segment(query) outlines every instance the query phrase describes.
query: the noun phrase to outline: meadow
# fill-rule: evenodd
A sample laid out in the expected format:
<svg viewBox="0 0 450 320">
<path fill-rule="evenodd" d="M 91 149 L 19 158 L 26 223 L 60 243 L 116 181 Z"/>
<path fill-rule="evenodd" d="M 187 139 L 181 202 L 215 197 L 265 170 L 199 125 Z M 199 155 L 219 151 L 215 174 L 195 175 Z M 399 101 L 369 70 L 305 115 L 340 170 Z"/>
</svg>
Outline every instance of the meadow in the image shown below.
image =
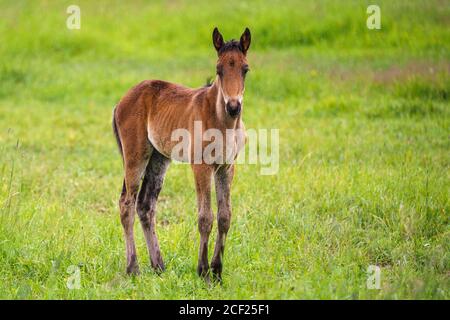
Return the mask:
<svg viewBox="0 0 450 320">
<path fill-rule="evenodd" d="M 0 299 L 450 299 L 449 183 L 450 145 L 450 2 L 445 0 L 415 1 L 375 1 L 381 8 L 381 30 L 369 30 L 366 25 L 368 1 L 71 1 L 0 1 Z M 171 165 L 158 203 L 157 230 L 167 270 L 158 277 L 150 268 L 142 230 L 136 219 L 135 229 L 141 276 L 131 278 L 125 274 L 125 250 L 118 208 L 122 177 L 122 164 L 111 129 L 112 108 L 129 88 L 145 79 L 162 79 L 200 88 L 215 72 L 216 55 L 210 35 L 217 25 L 226 39 L 239 37 L 247 25 L 253 33 L 248 57 L 251 70 L 247 78 L 243 118 L 247 128 L 280 129 L 279 170 L 276 175 L 260 175 L 260 164 L 239 164 L 232 191 L 233 217 L 225 248 L 223 285 L 206 285 L 196 274 L 198 243 L 196 198 L 191 168 L 187 165 Z M 66 28 L 66 8 L 73 3 L 81 8 L 81 29 L 72 31 Z M 369 266 L 380 267 L 380 288 L 371 290 L 367 284 Z M 75 271 L 80 273 L 80 288 L 69 288 Z M 216 222 L 210 238 L 215 239 Z M 210 241 L 210 256 L 215 241 Z"/>
</svg>

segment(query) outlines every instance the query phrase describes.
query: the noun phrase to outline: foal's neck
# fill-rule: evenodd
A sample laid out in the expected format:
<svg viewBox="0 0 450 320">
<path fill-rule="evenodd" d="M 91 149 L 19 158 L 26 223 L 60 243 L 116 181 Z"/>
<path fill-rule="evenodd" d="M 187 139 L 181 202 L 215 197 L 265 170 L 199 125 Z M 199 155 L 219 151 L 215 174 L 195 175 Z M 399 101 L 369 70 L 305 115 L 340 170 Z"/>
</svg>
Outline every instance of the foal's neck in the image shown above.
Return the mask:
<svg viewBox="0 0 450 320">
<path fill-rule="evenodd" d="M 237 128 L 241 119 L 241 115 L 235 118 L 230 117 L 225 110 L 225 101 L 221 90 L 220 89 L 220 84 L 217 76 L 212 85 L 208 89 L 208 101 L 211 110 L 211 114 L 214 114 L 216 118 L 218 124 L 222 125 L 226 128 L 233 129 Z"/>
</svg>

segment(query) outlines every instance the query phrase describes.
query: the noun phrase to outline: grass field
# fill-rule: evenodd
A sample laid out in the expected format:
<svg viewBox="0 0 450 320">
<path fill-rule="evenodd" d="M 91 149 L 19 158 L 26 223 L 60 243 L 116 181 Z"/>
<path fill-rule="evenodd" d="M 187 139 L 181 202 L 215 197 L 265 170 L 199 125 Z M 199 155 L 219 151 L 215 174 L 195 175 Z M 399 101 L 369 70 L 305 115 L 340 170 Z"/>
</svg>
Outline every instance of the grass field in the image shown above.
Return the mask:
<svg viewBox="0 0 450 320">
<path fill-rule="evenodd" d="M 450 143 L 450 1 L 285 1 L 218 2 L 146 1 L 0 1 L 0 299 L 359 299 L 450 299 L 449 185 Z M 216 56 L 210 39 L 213 26 L 218 26 L 226 39 L 239 37 L 246 25 L 253 31 L 249 56 L 251 71 L 247 77 L 244 119 L 247 128 L 280 129 L 280 165 L 278 175 L 260 175 L 260 165 L 239 165 L 233 188 L 233 217 L 225 253 L 223 286 L 207 286 L 196 274 L 198 242 L 195 191 L 190 167 L 182 164 L 170 166 L 158 206 L 158 234 L 167 269 L 160 277 L 151 270 L 140 225 L 135 225 L 138 255 L 142 273 L 139 277 L 126 277 L 124 245 L 117 203 L 121 188 L 122 165 L 111 130 L 112 108 L 129 88 L 144 79 L 164 79 L 197 88 L 214 75 Z M 381 6 L 381 30 L 368 30 L 366 7 L 373 2 Z M 66 7 L 77 3 L 81 9 L 81 30 L 66 29 Z M 381 289 L 367 289 L 368 266 L 381 267 Z M 80 267 L 81 289 L 68 289 L 69 266 Z M 215 239 L 215 225 L 210 239 Z"/>
</svg>

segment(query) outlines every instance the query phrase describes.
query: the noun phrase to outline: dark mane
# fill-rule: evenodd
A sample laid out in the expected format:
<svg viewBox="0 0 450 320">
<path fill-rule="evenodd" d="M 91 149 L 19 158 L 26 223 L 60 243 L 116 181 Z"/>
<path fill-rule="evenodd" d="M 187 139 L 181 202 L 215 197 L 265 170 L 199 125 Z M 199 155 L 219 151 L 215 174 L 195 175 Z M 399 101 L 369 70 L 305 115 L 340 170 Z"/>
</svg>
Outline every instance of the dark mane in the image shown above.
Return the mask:
<svg viewBox="0 0 450 320">
<path fill-rule="evenodd" d="M 243 52 L 242 48 L 239 41 L 232 39 L 224 44 L 220 49 L 218 53 L 221 54 L 228 51 L 232 51 L 237 50 Z"/>
<path fill-rule="evenodd" d="M 204 87 L 211 87 L 213 83 L 213 79 L 214 78 L 210 77 L 208 79 L 207 77 L 206 84 L 205 83 Z"/>
</svg>

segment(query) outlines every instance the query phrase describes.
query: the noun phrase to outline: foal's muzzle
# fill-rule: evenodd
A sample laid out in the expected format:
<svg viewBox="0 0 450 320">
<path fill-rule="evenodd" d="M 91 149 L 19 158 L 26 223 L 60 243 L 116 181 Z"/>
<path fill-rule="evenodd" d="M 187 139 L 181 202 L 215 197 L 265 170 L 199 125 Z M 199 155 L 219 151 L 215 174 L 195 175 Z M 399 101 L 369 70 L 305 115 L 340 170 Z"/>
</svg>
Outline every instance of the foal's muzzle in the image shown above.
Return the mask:
<svg viewBox="0 0 450 320">
<path fill-rule="evenodd" d="M 229 115 L 234 118 L 240 115 L 242 106 L 241 107 L 241 103 L 237 100 L 231 100 L 226 103 L 226 110 Z"/>
</svg>

